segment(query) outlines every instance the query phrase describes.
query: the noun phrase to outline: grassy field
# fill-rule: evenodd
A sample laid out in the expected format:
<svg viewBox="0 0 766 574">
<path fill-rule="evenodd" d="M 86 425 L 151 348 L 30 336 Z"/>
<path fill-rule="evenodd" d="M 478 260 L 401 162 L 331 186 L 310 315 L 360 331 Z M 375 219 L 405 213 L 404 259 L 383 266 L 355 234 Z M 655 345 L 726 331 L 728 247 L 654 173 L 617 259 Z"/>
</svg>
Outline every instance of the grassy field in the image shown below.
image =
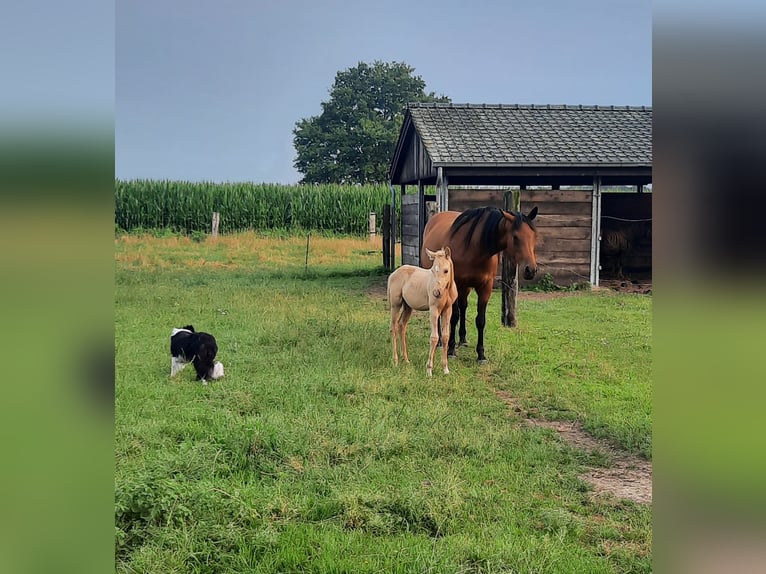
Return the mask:
<svg viewBox="0 0 766 574">
<path fill-rule="evenodd" d="M 122 236 L 115 239 L 116 395 L 116 571 L 121 572 L 283 572 L 594 573 L 651 571 L 651 507 L 611 498 L 594 498 L 578 475 L 585 466 L 610 462 L 569 448 L 552 431 L 525 425 L 494 392 L 507 391 L 537 417 L 580 421 L 589 431 L 631 452 L 651 458 L 651 297 L 588 291 L 568 297 L 519 301 L 519 328 L 501 328 L 498 292 L 489 303 L 486 342 L 489 365 L 477 366 L 473 348 L 461 348 L 448 376 L 424 377 L 429 335 L 425 313 L 415 313 L 408 331 L 411 365 L 392 366 L 380 246 L 363 239 L 312 238 L 306 267 L 306 237 L 267 237 L 245 233 L 197 243 L 181 237 Z M 216 335 L 227 376 L 206 386 L 195 383 L 192 367 L 169 379 L 168 335 L 172 327 L 188 323 Z M 475 345 L 474 297 L 469 306 L 469 341 Z"/>
</svg>

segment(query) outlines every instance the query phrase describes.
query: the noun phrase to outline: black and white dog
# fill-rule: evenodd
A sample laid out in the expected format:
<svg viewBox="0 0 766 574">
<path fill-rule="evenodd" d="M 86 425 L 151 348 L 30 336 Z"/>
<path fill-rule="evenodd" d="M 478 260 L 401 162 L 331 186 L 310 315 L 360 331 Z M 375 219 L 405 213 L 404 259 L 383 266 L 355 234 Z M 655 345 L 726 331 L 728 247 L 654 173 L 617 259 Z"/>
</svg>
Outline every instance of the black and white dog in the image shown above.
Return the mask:
<svg viewBox="0 0 766 574">
<path fill-rule="evenodd" d="M 170 339 L 171 365 L 171 378 L 181 371 L 188 363 L 192 361 L 197 374 L 196 380 L 200 380 L 207 385 L 207 379 L 220 379 L 224 374 L 222 362 L 214 362 L 218 348 L 215 338 L 210 333 L 196 332 L 192 325 L 188 325 L 182 328 L 173 328 Z"/>
</svg>

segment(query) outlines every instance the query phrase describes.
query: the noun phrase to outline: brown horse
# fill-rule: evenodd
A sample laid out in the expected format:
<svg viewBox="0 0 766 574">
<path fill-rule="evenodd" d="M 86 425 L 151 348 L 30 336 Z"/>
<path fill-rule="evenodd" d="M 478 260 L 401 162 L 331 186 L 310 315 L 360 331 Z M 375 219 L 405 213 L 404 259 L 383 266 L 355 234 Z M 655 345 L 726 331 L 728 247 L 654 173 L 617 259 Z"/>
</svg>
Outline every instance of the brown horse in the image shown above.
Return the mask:
<svg viewBox="0 0 766 574">
<path fill-rule="evenodd" d="M 468 296 L 472 288 L 476 290 L 478 298 L 476 322 L 478 333 L 477 353 L 479 364 L 487 361 L 484 350 L 484 328 L 486 323 L 485 312 L 491 294 L 501 252 L 522 269 L 524 279 L 532 279 L 538 270 L 535 253 L 536 231 L 533 223 L 538 211 L 536 206 L 527 214 L 507 212 L 494 207 L 482 207 L 461 212 L 449 211 L 437 213 L 429 219 L 424 231 L 422 253 L 437 246 L 450 246 L 455 270 L 455 280 L 458 290 L 458 298 L 451 317 L 449 345 L 449 356 L 455 356 L 455 326 L 460 322 L 459 338 L 461 347 L 467 345 L 466 340 L 465 316 Z M 424 268 L 431 265 L 423 256 Z"/>
<path fill-rule="evenodd" d="M 433 358 L 439 337 L 438 322 L 442 321 L 442 339 L 448 336 L 447 326 L 450 322 L 454 302 L 457 300 L 457 290 L 454 279 L 453 266 L 450 256 L 450 247 L 434 252 L 426 250 L 427 258 L 434 263 L 429 270 L 409 265 L 403 265 L 396 269 L 388 278 L 387 291 L 391 314 L 391 329 L 394 365 L 398 364 L 397 335 L 401 340 L 403 360 L 409 362 L 406 343 L 406 327 L 413 310 L 429 310 L 431 326 L 430 351 L 427 366 L 427 375 L 432 376 Z M 447 350 L 445 346 L 442 350 L 442 358 L 444 374 L 449 374 Z"/>
</svg>

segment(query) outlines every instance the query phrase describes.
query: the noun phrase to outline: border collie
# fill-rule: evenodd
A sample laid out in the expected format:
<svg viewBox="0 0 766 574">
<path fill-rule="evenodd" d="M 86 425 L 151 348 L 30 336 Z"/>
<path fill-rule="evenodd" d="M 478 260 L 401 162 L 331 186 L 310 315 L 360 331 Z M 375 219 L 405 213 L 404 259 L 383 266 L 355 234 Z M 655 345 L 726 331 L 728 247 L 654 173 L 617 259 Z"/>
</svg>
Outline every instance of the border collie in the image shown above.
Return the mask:
<svg viewBox="0 0 766 574">
<path fill-rule="evenodd" d="M 188 325 L 182 328 L 174 328 L 171 333 L 170 341 L 171 363 L 171 378 L 179 372 L 190 362 L 192 362 L 197 374 L 196 380 L 202 381 L 203 384 L 207 384 L 207 379 L 220 379 L 224 374 L 222 362 L 214 362 L 218 348 L 215 338 L 210 333 L 196 332 L 192 325 Z"/>
</svg>

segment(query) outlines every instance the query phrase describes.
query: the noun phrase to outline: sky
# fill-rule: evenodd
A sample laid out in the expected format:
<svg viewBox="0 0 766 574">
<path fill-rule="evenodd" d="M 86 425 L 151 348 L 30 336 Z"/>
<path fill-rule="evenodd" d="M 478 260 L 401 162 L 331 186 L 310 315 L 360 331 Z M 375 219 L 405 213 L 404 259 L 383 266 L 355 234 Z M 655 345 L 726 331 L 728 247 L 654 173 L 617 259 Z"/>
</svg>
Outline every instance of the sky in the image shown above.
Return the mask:
<svg viewBox="0 0 766 574">
<path fill-rule="evenodd" d="M 241 181 L 296 184 L 302 175 L 294 169 L 293 129 L 298 120 L 320 114 L 337 73 L 362 63 L 404 61 L 425 81 L 427 91 L 449 96 L 453 103 L 527 104 L 652 105 L 652 9 L 650 0 L 475 0 L 471 1 L 423 0 L 372 2 L 365 0 L 117 0 L 115 11 L 115 177 L 122 179 L 142 178 L 224 182 Z"/>
</svg>

